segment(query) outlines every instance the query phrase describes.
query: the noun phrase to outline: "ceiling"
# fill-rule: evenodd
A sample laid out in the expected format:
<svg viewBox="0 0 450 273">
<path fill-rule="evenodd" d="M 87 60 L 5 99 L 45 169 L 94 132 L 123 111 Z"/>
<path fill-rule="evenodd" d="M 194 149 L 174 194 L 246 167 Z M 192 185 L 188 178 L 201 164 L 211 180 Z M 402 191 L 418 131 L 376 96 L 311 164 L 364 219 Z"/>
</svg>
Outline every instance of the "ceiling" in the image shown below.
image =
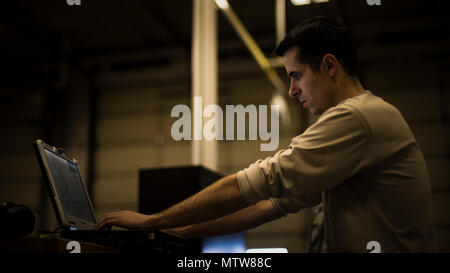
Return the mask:
<svg viewBox="0 0 450 273">
<path fill-rule="evenodd" d="M 97 69 L 105 64 L 105 59 L 109 59 L 108 65 L 116 69 L 125 69 L 161 65 L 175 58 L 190 59 L 192 0 L 81 0 L 81 6 L 69 6 L 65 0 L 4 0 L 0 9 L 0 56 L 2 60 L 0 70 L 4 76 L 3 82 L 25 69 L 33 69 L 43 63 L 54 62 L 63 58 L 86 69 Z M 432 42 L 444 44 L 444 51 L 448 54 L 450 26 L 448 16 L 450 9 L 448 0 L 381 0 L 381 6 L 369 6 L 366 0 L 331 0 L 327 3 L 313 4 L 306 6 L 294 6 L 287 0 L 286 5 L 287 30 L 293 27 L 303 19 L 318 15 L 336 16 L 346 23 L 355 34 L 360 46 Z M 230 5 L 265 52 L 269 54 L 275 48 L 274 0 L 229 0 Z M 219 15 L 219 56 L 223 59 L 250 55 L 224 16 Z"/>
</svg>

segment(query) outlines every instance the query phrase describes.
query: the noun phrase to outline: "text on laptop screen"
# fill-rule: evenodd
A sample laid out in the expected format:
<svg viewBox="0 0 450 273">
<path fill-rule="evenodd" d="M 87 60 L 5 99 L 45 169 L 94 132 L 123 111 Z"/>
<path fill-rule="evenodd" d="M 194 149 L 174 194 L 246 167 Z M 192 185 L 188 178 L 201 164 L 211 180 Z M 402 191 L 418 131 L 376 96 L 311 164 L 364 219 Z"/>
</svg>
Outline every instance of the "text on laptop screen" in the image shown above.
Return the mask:
<svg viewBox="0 0 450 273">
<path fill-rule="evenodd" d="M 74 163 L 68 160 L 45 148 L 44 150 L 51 174 L 65 214 L 87 221 L 94 223 L 96 223 L 95 217 L 91 210 L 91 206 L 84 190 L 81 177 L 77 164 Z"/>
</svg>

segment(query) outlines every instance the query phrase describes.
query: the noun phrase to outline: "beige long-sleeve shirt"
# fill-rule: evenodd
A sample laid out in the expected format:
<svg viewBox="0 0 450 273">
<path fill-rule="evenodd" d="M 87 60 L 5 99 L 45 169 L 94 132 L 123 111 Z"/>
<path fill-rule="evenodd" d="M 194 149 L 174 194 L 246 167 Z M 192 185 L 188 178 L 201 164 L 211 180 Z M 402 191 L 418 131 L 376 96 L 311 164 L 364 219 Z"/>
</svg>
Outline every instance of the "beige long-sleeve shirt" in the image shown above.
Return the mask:
<svg viewBox="0 0 450 273">
<path fill-rule="evenodd" d="M 425 161 L 418 145 L 409 127 L 397 109 L 367 90 L 354 97 L 345 100 L 323 113 L 315 124 L 311 126 L 302 134 L 294 138 L 287 149 L 279 151 L 273 156 L 256 162 L 237 174 L 240 191 L 249 204 L 271 198 L 275 208 L 284 214 L 297 211 L 303 207 L 317 204 L 317 201 L 311 202 L 302 197 L 321 194 L 325 213 L 325 235 L 329 252 L 367 252 L 368 243 L 372 241 L 378 242 L 382 252 L 415 252 L 434 251 L 436 246 L 432 210 L 430 183 Z"/>
</svg>

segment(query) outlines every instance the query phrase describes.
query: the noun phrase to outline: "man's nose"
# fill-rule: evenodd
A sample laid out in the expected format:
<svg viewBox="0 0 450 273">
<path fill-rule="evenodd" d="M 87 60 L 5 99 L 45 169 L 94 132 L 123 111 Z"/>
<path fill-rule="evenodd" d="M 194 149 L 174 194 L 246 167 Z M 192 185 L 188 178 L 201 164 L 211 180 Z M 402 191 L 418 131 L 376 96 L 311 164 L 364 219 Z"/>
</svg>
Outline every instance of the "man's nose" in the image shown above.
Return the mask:
<svg viewBox="0 0 450 273">
<path fill-rule="evenodd" d="M 291 78 L 291 82 L 289 91 L 289 95 L 291 98 L 295 98 L 299 96 L 297 95 L 301 95 L 299 94 L 301 93 L 299 88 L 293 84 L 292 80 Z"/>
</svg>

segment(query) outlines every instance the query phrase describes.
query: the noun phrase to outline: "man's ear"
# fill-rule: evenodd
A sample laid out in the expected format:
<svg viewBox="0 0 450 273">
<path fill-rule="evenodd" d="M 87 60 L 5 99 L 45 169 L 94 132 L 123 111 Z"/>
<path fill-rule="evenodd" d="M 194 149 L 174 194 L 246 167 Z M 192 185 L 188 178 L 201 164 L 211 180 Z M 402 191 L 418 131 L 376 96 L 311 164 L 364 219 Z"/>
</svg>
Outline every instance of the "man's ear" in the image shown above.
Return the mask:
<svg viewBox="0 0 450 273">
<path fill-rule="evenodd" d="M 336 58 L 333 54 L 325 54 L 322 59 L 322 65 L 325 71 L 329 76 L 333 77 L 336 73 L 338 62 Z"/>
</svg>

